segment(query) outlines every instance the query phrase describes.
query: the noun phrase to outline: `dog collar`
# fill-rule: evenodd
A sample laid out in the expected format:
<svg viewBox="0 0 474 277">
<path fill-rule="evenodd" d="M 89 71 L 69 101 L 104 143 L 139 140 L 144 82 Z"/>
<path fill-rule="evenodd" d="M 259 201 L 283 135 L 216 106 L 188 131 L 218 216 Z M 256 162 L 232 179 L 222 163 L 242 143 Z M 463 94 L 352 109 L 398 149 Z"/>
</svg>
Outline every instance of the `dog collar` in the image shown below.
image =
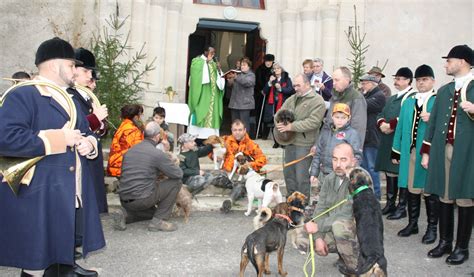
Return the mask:
<svg viewBox="0 0 474 277">
<path fill-rule="evenodd" d="M 350 198 L 352 198 L 359 193 L 364 190 L 369 189 L 368 185 L 364 185 L 358 188 L 353 192 L 350 194 Z"/>
<path fill-rule="evenodd" d="M 293 222 L 289 216 L 281 214 L 275 214 L 275 217 L 283 218 L 283 219 L 287 220 L 289 224 L 292 224 Z"/>
</svg>

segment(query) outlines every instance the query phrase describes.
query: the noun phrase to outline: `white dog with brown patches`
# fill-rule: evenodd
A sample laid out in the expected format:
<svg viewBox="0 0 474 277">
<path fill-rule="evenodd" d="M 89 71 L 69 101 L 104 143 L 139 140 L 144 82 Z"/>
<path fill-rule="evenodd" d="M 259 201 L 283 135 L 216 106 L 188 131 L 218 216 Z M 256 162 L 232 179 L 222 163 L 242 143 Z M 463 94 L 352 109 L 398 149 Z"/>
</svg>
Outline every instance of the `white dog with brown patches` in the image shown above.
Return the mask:
<svg viewBox="0 0 474 277">
<path fill-rule="evenodd" d="M 221 169 L 223 165 L 226 152 L 225 144 L 223 138 L 218 136 L 212 135 L 213 136 L 209 136 L 209 138 L 202 143 L 205 145 L 209 145 L 209 144 L 213 146 L 213 155 L 214 169 L 217 170 Z"/>
<path fill-rule="evenodd" d="M 258 200 L 258 211 L 263 207 L 268 207 L 271 202 L 277 204 L 283 202 L 283 197 L 279 188 L 279 184 L 260 175 L 256 172 L 250 168 L 246 175 L 245 174 L 246 180 L 245 186 L 247 191 L 248 204 L 248 208 L 244 215 L 248 216 L 251 214 L 253 202 L 256 197 Z"/>
</svg>

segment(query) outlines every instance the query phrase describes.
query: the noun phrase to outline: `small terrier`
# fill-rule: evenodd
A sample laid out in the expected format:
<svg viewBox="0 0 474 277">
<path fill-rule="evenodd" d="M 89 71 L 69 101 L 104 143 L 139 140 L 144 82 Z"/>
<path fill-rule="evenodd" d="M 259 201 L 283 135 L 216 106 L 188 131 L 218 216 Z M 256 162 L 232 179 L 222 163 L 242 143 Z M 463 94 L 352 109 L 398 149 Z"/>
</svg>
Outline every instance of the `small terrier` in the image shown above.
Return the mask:
<svg viewBox="0 0 474 277">
<path fill-rule="evenodd" d="M 226 152 L 225 143 L 223 138 L 215 135 L 211 135 L 202 143 L 205 145 L 212 145 L 213 147 L 213 155 L 214 169 L 217 170 L 221 169 L 223 165 Z M 220 160 L 220 163 L 217 161 Z"/>
<path fill-rule="evenodd" d="M 232 180 L 233 176 L 236 174 L 240 175 L 239 176 L 237 180 L 237 181 L 241 181 L 243 177 L 247 172 L 248 168 L 248 166 L 247 162 L 251 160 L 252 160 L 251 157 L 246 156 L 243 152 L 238 152 L 234 157 L 234 163 L 233 168 L 229 175 L 229 179 Z"/>
<path fill-rule="evenodd" d="M 240 166 L 239 171 L 240 174 L 245 174 L 245 185 L 247 193 L 248 203 L 248 207 L 247 212 L 245 212 L 246 217 L 250 215 L 252 210 L 253 201 L 256 197 L 258 200 L 258 211 L 263 207 L 268 207 L 271 202 L 277 204 L 283 202 L 283 198 L 279 186 L 279 184 L 269 179 L 267 179 L 259 174 L 246 164 Z"/>
<path fill-rule="evenodd" d="M 182 186 L 180 190 L 177 195 L 176 201 L 176 205 L 177 209 L 176 216 L 180 216 L 182 211 L 184 216 L 184 221 L 186 224 L 189 220 L 190 215 L 192 207 L 192 195 L 189 191 L 185 186 Z"/>
</svg>

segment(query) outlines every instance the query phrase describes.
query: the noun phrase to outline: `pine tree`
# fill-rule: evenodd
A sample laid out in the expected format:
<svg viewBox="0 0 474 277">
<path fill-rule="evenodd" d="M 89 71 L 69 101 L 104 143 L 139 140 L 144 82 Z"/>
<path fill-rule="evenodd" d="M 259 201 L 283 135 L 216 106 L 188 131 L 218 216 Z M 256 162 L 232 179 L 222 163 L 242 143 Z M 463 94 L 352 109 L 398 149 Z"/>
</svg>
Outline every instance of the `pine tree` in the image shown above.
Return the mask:
<svg viewBox="0 0 474 277">
<path fill-rule="evenodd" d="M 134 50 L 128 45 L 130 31 L 124 36 L 121 31 L 128 17 L 120 21 L 117 14 L 113 14 L 106 20 L 107 26 L 104 26 L 102 33 L 95 34 L 92 40 L 92 47 L 96 60 L 98 71 L 100 75 L 95 92 L 102 104 L 107 104 L 109 115 L 109 119 L 116 127 L 120 122 L 120 110 L 124 105 L 137 103 L 145 89 L 150 83 L 145 80 L 146 75 L 155 69 L 154 63 L 156 58 L 149 63 L 144 63 L 147 59 L 147 55 L 144 51 L 145 43 L 134 55 L 128 56 Z"/>
<path fill-rule="evenodd" d="M 364 75 L 365 71 L 365 54 L 367 53 L 369 46 L 364 44 L 364 41 L 366 37 L 366 32 L 362 36 L 360 31 L 360 27 L 357 22 L 357 14 L 356 7 L 354 4 L 354 25 L 348 27 L 348 31 L 345 31 L 349 44 L 351 48 L 351 53 L 352 57 L 346 59 L 350 62 L 349 66 L 353 74 L 353 78 L 352 81 L 354 85 L 354 88 L 358 88 L 359 79 Z"/>
</svg>

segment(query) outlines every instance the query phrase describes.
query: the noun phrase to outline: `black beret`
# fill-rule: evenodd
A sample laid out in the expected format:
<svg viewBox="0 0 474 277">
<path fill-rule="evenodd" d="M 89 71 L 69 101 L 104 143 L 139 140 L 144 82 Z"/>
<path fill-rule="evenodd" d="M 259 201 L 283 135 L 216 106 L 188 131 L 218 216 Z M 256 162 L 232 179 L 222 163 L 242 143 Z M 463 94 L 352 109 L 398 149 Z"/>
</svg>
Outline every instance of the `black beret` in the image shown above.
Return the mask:
<svg viewBox="0 0 474 277">
<path fill-rule="evenodd" d="M 425 77 L 432 77 L 433 79 L 435 78 L 433 69 L 429 66 L 425 64 L 423 64 L 416 69 L 414 78 Z"/>
<path fill-rule="evenodd" d="M 54 39 L 47 40 L 40 44 L 36 53 L 35 61 L 35 65 L 38 65 L 46 61 L 53 59 L 65 59 L 74 61 L 78 65 L 82 64 L 82 62 L 76 60 L 73 47 L 66 41 L 56 37 Z"/>
<path fill-rule="evenodd" d="M 273 61 L 275 60 L 275 56 L 272 54 L 266 54 L 264 57 L 264 61 Z"/>
<path fill-rule="evenodd" d="M 471 65 L 474 65 L 474 55 L 473 51 L 469 46 L 465 45 L 457 45 L 451 49 L 447 56 L 441 58 L 449 59 L 447 58 L 452 58 L 463 59 L 468 63 Z"/>
<path fill-rule="evenodd" d="M 403 67 L 399 69 L 398 70 L 394 76 L 404 77 L 411 80 L 413 79 L 413 74 L 411 70 L 407 67 Z"/>
<path fill-rule="evenodd" d="M 92 52 L 88 50 L 81 47 L 82 48 L 79 48 L 74 50 L 75 54 L 75 59 L 81 61 L 82 63 L 82 65 L 77 65 L 84 67 L 88 69 L 94 70 L 96 69 L 96 65 L 95 58 Z"/>
</svg>

